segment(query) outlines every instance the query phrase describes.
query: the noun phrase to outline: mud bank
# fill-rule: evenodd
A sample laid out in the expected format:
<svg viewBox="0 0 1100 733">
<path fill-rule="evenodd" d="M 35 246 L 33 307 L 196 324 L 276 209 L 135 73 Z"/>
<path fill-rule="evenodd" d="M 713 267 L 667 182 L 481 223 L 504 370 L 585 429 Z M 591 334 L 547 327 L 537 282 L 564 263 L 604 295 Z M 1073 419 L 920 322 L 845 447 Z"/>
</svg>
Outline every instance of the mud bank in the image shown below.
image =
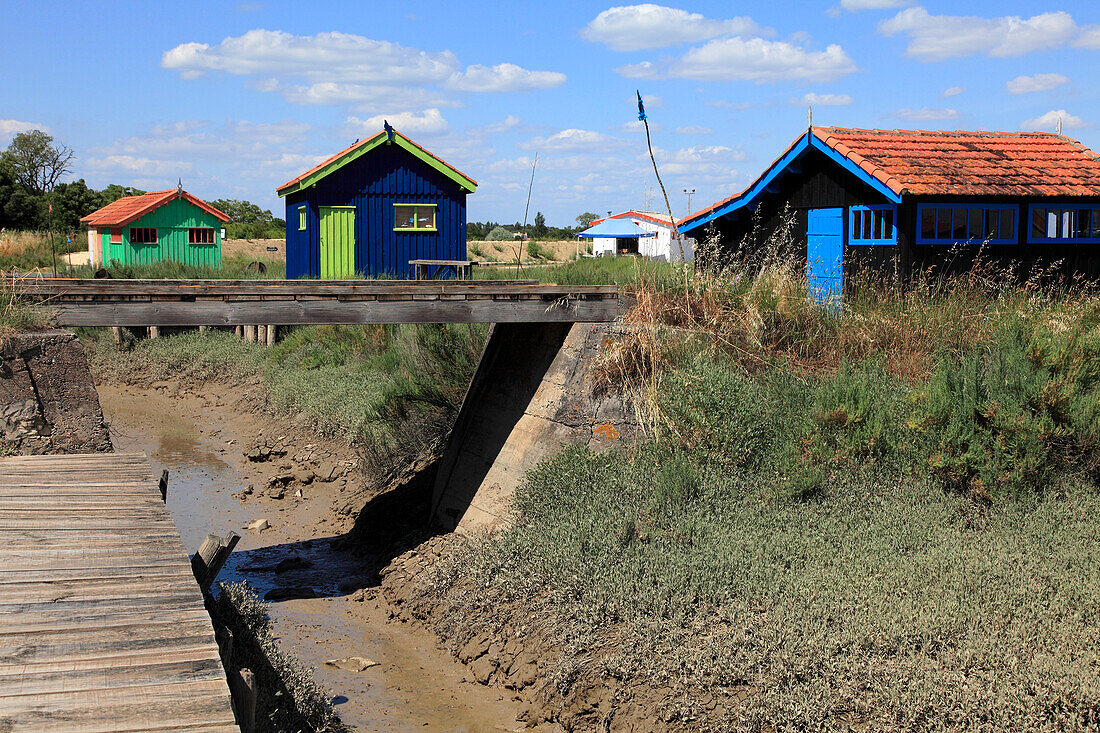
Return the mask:
<svg viewBox="0 0 1100 733">
<path fill-rule="evenodd" d="M 104 385 L 98 389 L 115 445 L 121 450 L 140 450 L 148 454 L 156 467 L 170 470 L 168 504 L 186 546 L 193 550 L 207 533 L 234 529 L 243 536 L 219 579 L 225 581 L 246 580 L 269 600 L 269 610 L 282 649 L 294 655 L 315 672 L 316 680 L 333 693 L 336 711 L 347 725 L 363 731 L 441 730 L 446 731 L 523 730 L 518 701 L 511 691 L 481 687 L 428 629 L 401 622 L 384 596 L 377 592 L 378 570 L 388 558 L 356 556 L 347 537 L 354 520 L 342 513 L 349 496 L 363 492 L 354 454 L 348 447 L 299 432 L 290 422 L 273 420 L 238 408 L 239 391 L 209 385 L 197 394 L 181 393 L 176 384 L 160 384 L 158 390 Z M 325 661 L 358 656 L 378 664 L 359 672 L 326 665 Z M 260 532 L 247 530 L 249 523 L 263 519 L 271 526 Z"/>
</svg>

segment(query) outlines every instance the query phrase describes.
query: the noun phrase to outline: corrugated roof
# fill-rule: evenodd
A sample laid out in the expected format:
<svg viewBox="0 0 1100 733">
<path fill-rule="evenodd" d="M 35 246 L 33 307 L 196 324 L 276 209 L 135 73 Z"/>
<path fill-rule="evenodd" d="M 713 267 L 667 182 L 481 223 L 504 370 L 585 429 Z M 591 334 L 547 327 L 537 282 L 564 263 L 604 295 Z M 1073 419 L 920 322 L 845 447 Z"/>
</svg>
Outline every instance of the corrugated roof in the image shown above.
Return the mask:
<svg viewBox="0 0 1100 733">
<path fill-rule="evenodd" d="M 368 138 L 358 141 L 276 188 L 277 194 L 282 195 L 285 190 L 303 181 L 329 166 L 363 148 L 376 146 L 387 133 L 384 130 Z M 399 138 L 435 161 L 461 178 L 472 183 L 476 188 L 477 182 L 406 136 L 394 130 L 394 138 Z"/>
<path fill-rule="evenodd" d="M 176 198 L 181 198 L 211 214 L 223 222 L 230 220 L 227 215 L 194 196 L 177 188 L 158 191 L 154 191 L 139 195 L 120 198 L 113 202 L 84 217 L 79 220 L 93 227 L 119 227 L 130 223 Z"/>
<path fill-rule="evenodd" d="M 915 130 L 874 130 L 816 127 L 811 131 L 821 141 L 897 193 L 916 195 L 1009 196 L 1100 196 L 1100 161 L 1094 153 L 1077 141 L 1061 135 L 1038 132 L 935 131 Z"/>
</svg>

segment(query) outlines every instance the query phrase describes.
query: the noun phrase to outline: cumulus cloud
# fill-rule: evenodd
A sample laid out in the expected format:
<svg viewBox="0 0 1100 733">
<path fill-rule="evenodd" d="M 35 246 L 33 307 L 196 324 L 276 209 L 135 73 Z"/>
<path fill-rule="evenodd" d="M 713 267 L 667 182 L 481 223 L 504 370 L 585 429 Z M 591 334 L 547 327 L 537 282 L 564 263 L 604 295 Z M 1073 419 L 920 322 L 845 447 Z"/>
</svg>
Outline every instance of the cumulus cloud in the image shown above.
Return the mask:
<svg viewBox="0 0 1100 733">
<path fill-rule="evenodd" d="M 627 65 L 616 70 L 626 77 L 651 79 L 669 77 L 708 81 L 753 81 L 759 83 L 786 81 L 806 81 L 829 82 L 856 71 L 855 63 L 839 45 L 831 44 L 823 51 L 811 51 L 801 46 L 782 41 L 771 41 L 761 38 L 746 39 L 735 37 L 715 40 L 690 50 L 680 58 L 664 68 L 650 62 Z"/>
<path fill-rule="evenodd" d="M 1069 78 L 1061 74 L 1055 73 L 1043 73 L 1030 76 L 1023 75 L 1010 80 L 1006 85 L 1007 90 L 1013 94 L 1024 94 L 1051 90 L 1069 83 Z"/>
<path fill-rule="evenodd" d="M 965 88 L 960 86 L 953 86 L 944 90 L 941 97 L 948 98 L 957 96 L 965 91 Z"/>
<path fill-rule="evenodd" d="M 486 133 L 500 133 L 517 127 L 521 122 L 521 118 L 515 115 L 508 114 L 505 119 L 500 122 L 487 125 L 482 128 Z"/>
<path fill-rule="evenodd" d="M 596 151 L 620 145 L 622 141 L 598 132 L 581 129 L 571 128 L 562 130 L 552 135 L 533 138 L 518 145 L 522 149 L 542 151 Z"/>
<path fill-rule="evenodd" d="M 493 66 L 471 65 L 464 72 L 453 74 L 446 83 L 447 88 L 461 91 L 478 92 L 511 92 L 553 88 L 563 85 L 566 80 L 566 75 L 558 72 L 528 70 L 511 63 L 504 63 Z"/>
<path fill-rule="evenodd" d="M 388 121 L 390 125 L 399 131 L 408 134 L 430 134 L 441 133 L 448 129 L 448 124 L 438 109 L 430 108 L 421 112 L 399 112 L 375 115 L 363 120 L 353 116 L 349 117 L 347 121 L 350 126 L 357 129 L 361 129 L 368 134 L 373 134 L 383 129 L 384 121 Z"/>
<path fill-rule="evenodd" d="M 1063 109 L 1059 110 L 1052 110 L 1040 116 L 1023 121 L 1020 126 L 1020 130 L 1043 130 L 1056 131 L 1060 119 L 1063 130 L 1091 128 L 1093 123 L 1087 122 L 1080 117 L 1069 113 Z"/>
<path fill-rule="evenodd" d="M 710 19 L 700 14 L 669 7 L 648 3 L 635 5 L 612 7 L 600 13 L 581 32 L 581 36 L 587 40 L 602 43 L 617 51 L 633 51 L 665 47 L 683 43 L 703 41 L 722 36 L 760 33 L 761 29 L 749 17 L 737 17 L 725 20 Z"/>
<path fill-rule="evenodd" d="M 35 130 L 39 130 L 49 133 L 49 128 L 43 125 L 29 122 L 11 119 L 0 119 L 0 139 L 5 140 L 9 139 L 20 133 Z"/>
<path fill-rule="evenodd" d="M 827 94 L 807 93 L 799 100 L 801 104 L 824 106 L 846 106 L 854 103 L 853 98 L 847 94 Z"/>
<path fill-rule="evenodd" d="M 941 15 L 932 15 L 922 7 L 912 7 L 904 10 L 879 24 L 879 32 L 889 36 L 903 34 L 910 40 L 905 55 L 924 61 L 935 61 L 980 54 L 993 57 L 1009 57 L 1023 55 L 1034 51 L 1064 46 L 1081 33 L 1069 12 L 1062 11 L 1043 13 L 1027 19 L 1016 16 L 989 18 Z"/>
<path fill-rule="evenodd" d="M 713 133 L 712 129 L 704 126 L 692 125 L 680 126 L 675 129 L 675 133 L 686 135 L 708 135 Z"/>
<path fill-rule="evenodd" d="M 133 173 L 156 176 L 169 177 L 191 171 L 193 167 L 193 163 L 177 160 L 164 160 L 128 155 L 106 155 L 108 156 L 88 158 L 82 166 L 89 171 L 100 174 Z"/>
<path fill-rule="evenodd" d="M 956 110 L 948 108 L 942 108 L 924 107 L 919 109 L 903 108 L 894 111 L 891 116 L 901 119 L 911 121 L 932 121 L 958 119 L 959 114 Z"/>
<path fill-rule="evenodd" d="M 349 33 L 327 32 L 306 36 L 257 28 L 214 45 L 189 41 L 163 53 L 161 67 L 177 71 L 184 79 L 194 79 L 213 72 L 252 77 L 251 86 L 260 91 L 281 93 L 290 103 L 306 105 L 370 105 L 387 107 L 398 102 L 407 110 L 458 106 L 442 89 L 451 92 L 514 92 L 557 87 L 565 83 L 566 75 L 551 71 L 532 71 L 510 63 L 461 67 L 456 56 L 450 51 L 430 52 L 387 41 L 380 41 Z"/>
</svg>

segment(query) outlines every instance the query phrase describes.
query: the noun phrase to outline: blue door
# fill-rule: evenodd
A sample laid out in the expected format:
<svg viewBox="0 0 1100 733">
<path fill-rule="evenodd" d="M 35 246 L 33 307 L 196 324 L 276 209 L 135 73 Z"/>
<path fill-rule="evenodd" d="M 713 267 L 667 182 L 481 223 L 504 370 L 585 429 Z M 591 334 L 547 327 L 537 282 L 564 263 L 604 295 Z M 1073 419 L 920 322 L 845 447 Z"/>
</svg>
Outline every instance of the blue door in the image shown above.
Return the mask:
<svg viewBox="0 0 1100 733">
<path fill-rule="evenodd" d="M 843 208 L 809 209 L 807 227 L 807 279 L 809 296 L 824 301 L 839 301 L 842 291 L 843 223 Z"/>
</svg>

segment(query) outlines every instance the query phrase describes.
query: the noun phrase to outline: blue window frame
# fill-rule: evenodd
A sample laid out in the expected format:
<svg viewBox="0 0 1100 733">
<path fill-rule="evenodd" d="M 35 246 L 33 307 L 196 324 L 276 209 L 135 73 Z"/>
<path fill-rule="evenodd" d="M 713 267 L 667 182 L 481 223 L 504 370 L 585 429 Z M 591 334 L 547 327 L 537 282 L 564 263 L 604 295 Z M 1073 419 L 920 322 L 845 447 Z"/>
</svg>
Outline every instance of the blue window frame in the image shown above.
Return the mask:
<svg viewBox="0 0 1100 733">
<path fill-rule="evenodd" d="M 1029 204 L 1029 218 L 1028 243 L 1040 244 L 1045 243 L 1087 243 L 1100 244 L 1100 203 L 1080 204 L 1049 203 L 1051 204 Z"/>
<path fill-rule="evenodd" d="M 854 245 L 893 245 L 897 244 L 896 209 L 894 205 L 854 205 L 849 207 L 849 230 L 848 243 Z"/>
<path fill-rule="evenodd" d="M 1017 216 L 1018 206 L 1011 204 L 956 204 L 924 203 L 917 206 L 917 244 L 947 244 L 968 243 L 977 245 L 986 244 L 1018 244 Z"/>
</svg>

